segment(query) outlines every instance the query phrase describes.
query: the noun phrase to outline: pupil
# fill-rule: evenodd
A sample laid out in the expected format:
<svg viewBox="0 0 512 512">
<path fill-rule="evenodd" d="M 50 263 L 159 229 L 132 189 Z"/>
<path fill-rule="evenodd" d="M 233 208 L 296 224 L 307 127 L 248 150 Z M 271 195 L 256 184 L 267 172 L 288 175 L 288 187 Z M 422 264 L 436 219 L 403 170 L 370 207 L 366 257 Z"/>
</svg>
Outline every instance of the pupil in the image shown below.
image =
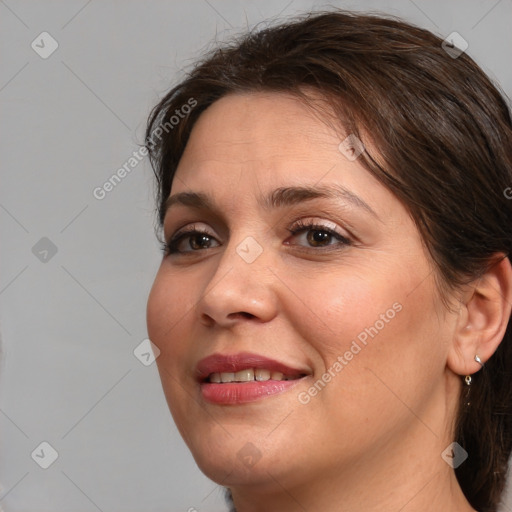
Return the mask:
<svg viewBox="0 0 512 512">
<path fill-rule="evenodd" d="M 194 237 L 190 238 L 190 245 L 192 249 L 197 249 L 206 248 L 210 246 L 211 242 L 208 235 L 197 235 Z"/>
<path fill-rule="evenodd" d="M 314 230 L 316 231 L 310 231 L 308 234 L 307 239 L 308 237 L 308 242 L 312 244 L 313 245 L 320 245 L 330 241 L 331 236 L 328 232 L 324 231 Z"/>
</svg>

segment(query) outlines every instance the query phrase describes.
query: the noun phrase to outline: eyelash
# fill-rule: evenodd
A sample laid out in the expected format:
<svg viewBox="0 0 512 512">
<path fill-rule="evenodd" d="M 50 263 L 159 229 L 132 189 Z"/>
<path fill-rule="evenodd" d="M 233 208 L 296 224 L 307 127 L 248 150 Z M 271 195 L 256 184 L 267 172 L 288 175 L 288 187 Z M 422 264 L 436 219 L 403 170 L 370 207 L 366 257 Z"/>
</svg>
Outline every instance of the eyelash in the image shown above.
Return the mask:
<svg viewBox="0 0 512 512">
<path fill-rule="evenodd" d="M 332 229 L 320 224 L 314 222 L 310 222 L 299 220 L 294 223 L 293 228 L 287 230 L 293 235 L 296 235 L 301 232 L 315 231 L 319 231 L 327 233 L 340 242 L 344 246 L 352 245 L 352 241 L 348 238 L 338 233 Z M 320 248 L 320 250 L 334 250 L 332 249 L 327 249 L 328 245 L 327 247 Z M 311 247 L 312 250 L 316 248 Z"/>
<path fill-rule="evenodd" d="M 162 243 L 161 249 L 165 255 L 178 253 L 179 254 L 185 254 L 177 250 L 177 246 L 182 240 L 182 239 L 192 235 L 205 235 L 211 238 L 214 238 L 208 231 L 192 227 L 175 235 L 168 241 Z M 197 251 L 186 251 L 189 252 L 199 252 Z"/>
<path fill-rule="evenodd" d="M 315 231 L 319 231 L 327 233 L 340 242 L 342 246 L 348 246 L 352 245 L 352 241 L 348 238 L 325 226 L 317 223 L 299 220 L 294 224 L 293 228 L 287 229 L 291 235 L 296 235 L 302 232 Z M 185 238 L 194 235 L 205 235 L 211 238 L 214 238 L 208 231 L 194 228 L 192 228 L 181 232 L 173 237 L 169 241 L 161 243 L 161 250 L 165 255 L 172 254 L 183 254 L 195 252 L 200 252 L 200 250 L 182 251 L 178 251 L 177 248 L 180 242 Z M 310 247 L 310 250 L 320 251 L 333 250 L 330 246 L 326 246 L 318 248 Z M 336 249 L 340 250 L 337 246 Z"/>
</svg>

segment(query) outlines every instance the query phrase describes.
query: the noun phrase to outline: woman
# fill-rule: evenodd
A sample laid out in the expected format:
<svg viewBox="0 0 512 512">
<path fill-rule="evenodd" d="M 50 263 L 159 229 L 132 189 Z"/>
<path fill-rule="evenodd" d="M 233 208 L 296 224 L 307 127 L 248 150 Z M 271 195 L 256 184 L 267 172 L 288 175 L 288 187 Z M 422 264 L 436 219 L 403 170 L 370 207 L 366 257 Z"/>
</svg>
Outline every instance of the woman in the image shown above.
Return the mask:
<svg viewBox="0 0 512 512">
<path fill-rule="evenodd" d="M 175 421 L 202 472 L 226 488 L 238 511 L 493 511 L 497 511 L 506 478 L 512 431 L 511 336 L 512 271 L 509 258 L 512 241 L 512 204 L 505 191 L 512 185 L 512 122 L 503 96 L 470 58 L 430 33 L 397 20 L 343 12 L 317 13 L 251 34 L 210 54 L 155 107 L 147 129 L 147 145 L 158 180 L 159 218 L 164 237 L 164 256 L 149 298 L 147 315 L 149 336 L 161 352 L 157 362 L 166 398 Z"/>
</svg>

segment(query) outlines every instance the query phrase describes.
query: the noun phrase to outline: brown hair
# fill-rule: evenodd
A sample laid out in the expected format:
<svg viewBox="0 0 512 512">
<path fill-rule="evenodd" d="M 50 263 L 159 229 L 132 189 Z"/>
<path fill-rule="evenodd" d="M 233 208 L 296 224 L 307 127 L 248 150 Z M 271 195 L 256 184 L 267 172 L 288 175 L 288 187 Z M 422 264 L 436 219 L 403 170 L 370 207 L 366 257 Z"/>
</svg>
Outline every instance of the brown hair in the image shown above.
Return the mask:
<svg viewBox="0 0 512 512">
<path fill-rule="evenodd" d="M 287 92 L 307 100 L 307 90 L 313 90 L 325 98 L 347 134 L 354 134 L 362 140 L 367 149 L 361 156 L 361 163 L 406 206 L 414 220 L 438 270 L 438 286 L 443 292 L 473 280 L 485 272 L 498 254 L 509 255 L 512 242 L 512 203 L 503 193 L 512 183 L 512 122 L 507 104 L 497 88 L 466 53 L 454 59 L 442 47 L 442 40 L 428 31 L 418 28 L 395 18 L 335 11 L 311 13 L 289 22 L 249 33 L 242 38 L 213 51 L 190 72 L 185 79 L 170 91 L 153 110 L 148 123 L 146 142 L 158 184 L 159 220 L 163 223 L 165 201 L 170 192 L 173 177 L 195 122 L 207 107 L 226 94 L 259 91 Z M 461 396 L 454 439 L 469 452 L 469 458 L 455 470 L 462 489 L 472 506 L 482 512 L 496 512 L 504 488 L 512 442 L 512 329 L 510 319 L 504 339 L 482 371 L 473 376 L 470 407 L 465 407 Z M 195 107 L 177 124 L 171 121 L 172 115 L 187 103 Z M 167 125 L 166 136 L 155 137 L 156 129 Z"/>
</svg>

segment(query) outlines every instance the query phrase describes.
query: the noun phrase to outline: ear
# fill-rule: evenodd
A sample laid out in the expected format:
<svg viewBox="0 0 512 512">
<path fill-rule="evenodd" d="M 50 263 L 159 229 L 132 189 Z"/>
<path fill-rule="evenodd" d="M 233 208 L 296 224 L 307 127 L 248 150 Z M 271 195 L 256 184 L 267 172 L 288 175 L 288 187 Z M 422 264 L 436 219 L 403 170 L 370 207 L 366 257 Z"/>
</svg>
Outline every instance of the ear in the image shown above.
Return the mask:
<svg viewBox="0 0 512 512">
<path fill-rule="evenodd" d="M 481 369 L 480 364 L 474 360 L 477 354 L 484 364 L 494 353 L 504 337 L 511 313 L 512 305 L 512 268 L 509 259 L 503 254 L 497 254 L 493 264 L 487 272 L 468 286 L 462 294 L 458 317 L 452 345 L 449 350 L 447 362 L 448 367 L 455 373 L 461 375 L 470 375 Z"/>
</svg>

